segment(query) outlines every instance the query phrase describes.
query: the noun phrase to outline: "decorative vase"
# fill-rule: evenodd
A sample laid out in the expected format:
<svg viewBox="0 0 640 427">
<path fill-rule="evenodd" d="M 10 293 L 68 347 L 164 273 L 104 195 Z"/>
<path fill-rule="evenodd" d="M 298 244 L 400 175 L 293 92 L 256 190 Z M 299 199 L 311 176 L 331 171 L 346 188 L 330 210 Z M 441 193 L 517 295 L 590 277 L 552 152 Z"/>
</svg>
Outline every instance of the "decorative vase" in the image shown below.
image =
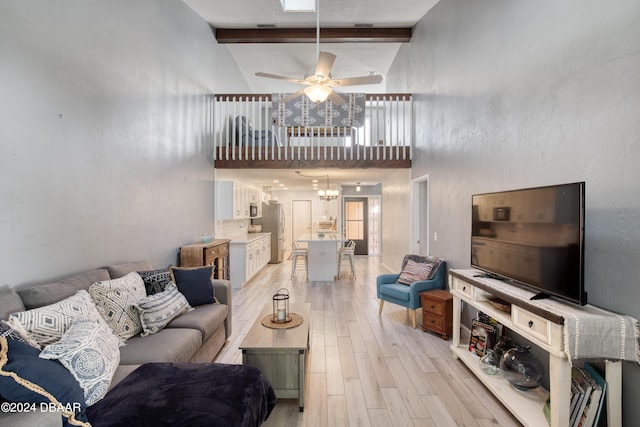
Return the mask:
<svg viewBox="0 0 640 427">
<path fill-rule="evenodd" d="M 498 362 L 498 366 L 503 354 L 508 350 L 514 347 L 514 346 L 510 337 L 503 335 L 499 337 L 493 347 L 494 354 Z"/>
<path fill-rule="evenodd" d="M 488 349 L 483 357 L 482 356 L 479 362 L 480 363 L 480 367 L 482 371 L 489 375 L 495 375 L 498 371 L 498 359 L 495 357 L 494 350 Z"/>
<path fill-rule="evenodd" d="M 500 367 L 503 377 L 507 379 L 516 389 L 526 391 L 535 388 L 539 386 L 543 370 L 542 365 L 538 359 L 529 352 L 530 346 L 515 345 L 517 346 L 505 352 L 500 360 Z"/>
</svg>

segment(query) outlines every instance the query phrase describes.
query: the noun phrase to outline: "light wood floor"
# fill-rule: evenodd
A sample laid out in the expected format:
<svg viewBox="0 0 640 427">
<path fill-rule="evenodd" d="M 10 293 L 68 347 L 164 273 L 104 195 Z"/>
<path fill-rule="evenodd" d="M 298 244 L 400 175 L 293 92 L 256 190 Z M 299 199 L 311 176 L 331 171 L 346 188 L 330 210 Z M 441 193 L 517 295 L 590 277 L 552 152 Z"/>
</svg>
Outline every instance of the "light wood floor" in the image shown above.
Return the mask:
<svg viewBox="0 0 640 427">
<path fill-rule="evenodd" d="M 389 273 L 382 266 L 378 257 L 357 256 L 356 261 L 356 278 L 352 281 L 350 271 L 342 270 L 339 280 L 332 282 L 307 282 L 304 270 L 298 270 L 294 281 L 290 277 L 291 261 L 266 266 L 256 277 L 233 294 L 232 336 L 216 359 L 219 363 L 241 363 L 242 357 L 238 347 L 261 310 L 280 287 L 288 288 L 292 302 L 310 302 L 312 307 L 309 362 L 304 412 L 298 412 L 297 399 L 280 399 L 265 426 L 469 426 L 516 426 L 520 425 L 509 413 L 460 362 L 454 360 L 449 349 L 450 342 L 420 329 L 421 318 L 418 314 L 418 329 L 411 328 L 409 315 L 403 307 L 388 303 L 384 305 L 382 317 L 378 316 L 379 301 L 376 297 L 375 279 L 378 274 Z"/>
</svg>

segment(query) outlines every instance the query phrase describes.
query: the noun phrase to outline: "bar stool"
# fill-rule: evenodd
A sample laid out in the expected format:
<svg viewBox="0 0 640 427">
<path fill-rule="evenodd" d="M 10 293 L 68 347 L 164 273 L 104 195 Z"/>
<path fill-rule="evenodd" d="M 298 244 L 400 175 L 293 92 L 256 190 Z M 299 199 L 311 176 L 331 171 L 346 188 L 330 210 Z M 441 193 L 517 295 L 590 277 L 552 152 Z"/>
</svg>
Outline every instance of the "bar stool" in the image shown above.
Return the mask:
<svg viewBox="0 0 640 427">
<path fill-rule="evenodd" d="M 299 246 L 295 240 L 292 245 L 292 263 L 291 278 L 293 279 L 295 275 L 296 268 L 297 262 L 298 257 L 302 257 L 304 261 L 305 265 L 306 272 L 308 275 L 308 264 L 307 259 L 308 249 Z"/>
<path fill-rule="evenodd" d="M 342 265 L 343 259 L 346 258 L 350 262 L 350 266 L 352 277 L 355 277 L 355 264 L 354 259 L 355 247 L 356 245 L 354 240 L 349 240 L 347 244 L 343 247 L 340 247 L 338 251 L 339 258 L 338 263 L 339 263 L 338 268 L 338 275 Z"/>
</svg>

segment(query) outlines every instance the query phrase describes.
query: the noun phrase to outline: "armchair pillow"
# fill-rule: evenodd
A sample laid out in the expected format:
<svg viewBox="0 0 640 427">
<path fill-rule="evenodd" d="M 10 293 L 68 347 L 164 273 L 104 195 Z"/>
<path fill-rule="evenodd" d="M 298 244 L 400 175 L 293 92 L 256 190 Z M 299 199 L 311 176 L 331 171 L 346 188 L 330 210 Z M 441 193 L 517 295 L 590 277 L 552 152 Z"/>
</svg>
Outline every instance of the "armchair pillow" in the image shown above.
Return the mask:
<svg viewBox="0 0 640 427">
<path fill-rule="evenodd" d="M 183 268 L 175 267 L 171 267 L 170 269 L 173 280 L 176 284 L 179 290 L 186 298 L 190 306 L 194 307 L 201 305 L 215 303 L 214 290 L 211 280 L 213 269 L 212 265 L 204 267 Z"/>
<path fill-rule="evenodd" d="M 437 266 L 436 262 L 429 261 L 426 263 L 419 263 L 412 260 L 408 260 L 405 266 L 397 279 L 397 283 L 409 285 L 416 281 L 420 281 L 429 280 L 431 277 L 431 273 L 435 271 Z"/>
</svg>

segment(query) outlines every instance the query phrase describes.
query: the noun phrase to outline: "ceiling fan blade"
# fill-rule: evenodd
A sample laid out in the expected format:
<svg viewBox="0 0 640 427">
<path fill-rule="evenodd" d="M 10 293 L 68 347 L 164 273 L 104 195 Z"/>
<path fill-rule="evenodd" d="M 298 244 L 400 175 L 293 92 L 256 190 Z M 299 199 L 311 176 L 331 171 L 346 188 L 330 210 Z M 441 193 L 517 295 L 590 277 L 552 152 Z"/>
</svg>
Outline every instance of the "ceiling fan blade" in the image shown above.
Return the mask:
<svg viewBox="0 0 640 427">
<path fill-rule="evenodd" d="M 348 78 L 332 80 L 332 86 L 349 86 L 370 84 L 374 84 L 381 83 L 383 79 L 381 75 L 370 75 L 372 76 L 367 76 Z"/>
<path fill-rule="evenodd" d="M 267 73 L 260 72 L 256 72 L 255 75 L 259 77 L 263 77 L 287 81 L 300 84 L 311 84 L 303 80 L 301 80 L 283 76 Z"/>
<path fill-rule="evenodd" d="M 321 51 L 319 54 L 318 60 L 315 72 L 315 75 L 318 76 L 318 75 L 323 76 L 328 79 L 330 71 L 337 56 L 327 51 Z"/>
<path fill-rule="evenodd" d="M 300 90 L 292 94 L 291 94 L 284 98 L 280 100 L 281 103 L 285 103 L 290 101 L 294 99 L 303 95 L 304 95 L 304 89 L 300 89 Z"/>
<path fill-rule="evenodd" d="M 332 90 L 328 97 L 328 101 L 329 99 L 334 105 L 339 106 L 343 105 L 346 102 L 344 98 L 336 92 Z"/>
</svg>

